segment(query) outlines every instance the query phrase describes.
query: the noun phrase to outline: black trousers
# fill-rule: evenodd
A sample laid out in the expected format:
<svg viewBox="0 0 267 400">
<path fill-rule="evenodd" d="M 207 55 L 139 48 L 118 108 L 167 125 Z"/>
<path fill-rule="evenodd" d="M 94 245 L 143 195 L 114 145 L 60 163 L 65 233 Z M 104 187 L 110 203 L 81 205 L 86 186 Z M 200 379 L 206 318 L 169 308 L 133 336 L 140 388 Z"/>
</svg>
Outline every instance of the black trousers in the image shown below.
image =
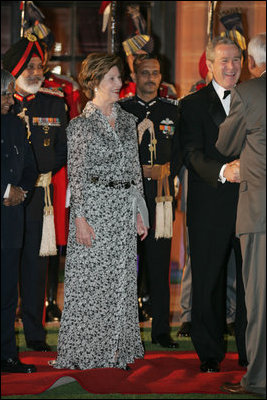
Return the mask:
<svg viewBox="0 0 267 400">
<path fill-rule="evenodd" d="M 25 224 L 25 235 L 21 261 L 20 278 L 21 304 L 22 318 L 26 342 L 31 341 L 44 341 L 45 339 L 46 333 L 42 323 L 45 298 L 46 278 L 48 257 L 40 257 L 39 254 L 42 232 L 42 221 L 30 221 L 26 219 Z"/>
<path fill-rule="evenodd" d="M 169 334 L 170 294 L 170 282 L 169 278 L 170 274 L 170 263 L 171 243 L 171 239 L 155 239 L 155 233 L 154 229 L 150 229 L 148 236 L 144 241 L 139 243 L 139 272 L 142 273 L 142 269 L 145 267 L 148 284 L 148 289 L 151 301 L 152 315 L 152 328 L 151 335 L 153 339 L 162 334 Z"/>
<path fill-rule="evenodd" d="M 18 278 L 20 254 L 21 249 L 6 248 L 1 250 L 1 360 L 6 360 L 9 358 L 17 357 L 17 352 L 15 334 L 15 322 L 16 310 L 18 299 Z"/>
<path fill-rule="evenodd" d="M 226 226 L 224 230 L 201 228 L 193 228 L 189 226 L 189 235 L 192 277 L 192 322 L 191 337 L 196 351 L 201 361 L 209 359 L 215 359 L 221 362 L 225 355 L 224 329 L 226 314 L 226 282 L 227 264 L 232 246 L 234 249 L 236 258 L 237 278 L 237 303 L 236 315 L 238 316 L 237 327 L 237 344 L 240 358 L 245 358 L 245 340 L 244 340 L 246 321 L 246 312 L 244 300 L 244 294 L 241 271 L 242 267 L 242 260 L 240 254 L 240 244 L 231 228 Z"/>
</svg>

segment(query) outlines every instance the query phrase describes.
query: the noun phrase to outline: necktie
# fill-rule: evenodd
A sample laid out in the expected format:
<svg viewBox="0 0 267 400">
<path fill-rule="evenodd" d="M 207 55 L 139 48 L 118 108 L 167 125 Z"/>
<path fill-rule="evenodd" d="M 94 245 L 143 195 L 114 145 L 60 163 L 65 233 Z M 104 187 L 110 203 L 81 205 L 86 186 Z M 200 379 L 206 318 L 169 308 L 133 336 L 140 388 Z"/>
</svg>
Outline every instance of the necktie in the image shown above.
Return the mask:
<svg viewBox="0 0 267 400">
<path fill-rule="evenodd" d="M 224 99 L 232 92 L 229 90 L 225 90 L 224 93 L 223 99 Z"/>
</svg>

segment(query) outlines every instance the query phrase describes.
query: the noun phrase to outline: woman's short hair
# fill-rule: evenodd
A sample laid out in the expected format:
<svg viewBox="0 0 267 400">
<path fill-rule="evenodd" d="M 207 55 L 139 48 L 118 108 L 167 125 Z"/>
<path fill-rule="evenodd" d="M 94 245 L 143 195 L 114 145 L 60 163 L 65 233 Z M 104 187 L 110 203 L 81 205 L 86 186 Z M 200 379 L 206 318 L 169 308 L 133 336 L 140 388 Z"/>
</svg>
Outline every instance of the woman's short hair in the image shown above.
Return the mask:
<svg viewBox="0 0 267 400">
<path fill-rule="evenodd" d="M 13 82 L 15 83 L 15 79 L 13 75 L 9 72 L 3 69 L 1 69 L 1 96 L 7 90 L 10 83 Z"/>
<path fill-rule="evenodd" d="M 216 46 L 223 44 L 228 45 L 235 45 L 237 48 L 239 52 L 240 57 L 241 59 L 241 49 L 238 44 L 227 37 L 217 36 L 218 37 L 214 37 L 212 41 L 209 42 L 206 48 L 206 59 L 212 62 L 214 62 L 215 58 L 215 50 Z"/>
<path fill-rule="evenodd" d="M 88 99 L 91 100 L 94 98 L 94 89 L 99 85 L 101 81 L 104 77 L 109 71 L 112 67 L 117 66 L 119 70 L 121 75 L 123 74 L 123 64 L 121 59 L 119 56 L 102 53 L 90 53 L 87 57 L 82 63 L 81 70 L 78 76 L 78 79 L 81 86 Z"/>
</svg>

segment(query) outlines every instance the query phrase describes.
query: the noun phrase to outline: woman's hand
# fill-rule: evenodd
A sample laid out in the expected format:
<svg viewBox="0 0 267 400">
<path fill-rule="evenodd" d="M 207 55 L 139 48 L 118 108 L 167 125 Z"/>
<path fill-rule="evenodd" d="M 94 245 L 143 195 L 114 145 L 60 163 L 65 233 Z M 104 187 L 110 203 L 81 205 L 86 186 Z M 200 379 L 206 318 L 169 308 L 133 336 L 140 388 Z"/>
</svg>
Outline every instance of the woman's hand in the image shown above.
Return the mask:
<svg viewBox="0 0 267 400">
<path fill-rule="evenodd" d="M 95 239 L 95 233 L 92 227 L 89 225 L 84 217 L 78 217 L 75 219 L 76 231 L 76 239 L 78 243 L 86 246 L 87 247 L 91 247 L 92 245 L 92 239 Z"/>
<path fill-rule="evenodd" d="M 148 233 L 148 229 L 143 223 L 140 212 L 138 215 L 137 213 L 137 232 L 140 237 L 141 241 L 142 241 L 147 237 Z"/>
</svg>

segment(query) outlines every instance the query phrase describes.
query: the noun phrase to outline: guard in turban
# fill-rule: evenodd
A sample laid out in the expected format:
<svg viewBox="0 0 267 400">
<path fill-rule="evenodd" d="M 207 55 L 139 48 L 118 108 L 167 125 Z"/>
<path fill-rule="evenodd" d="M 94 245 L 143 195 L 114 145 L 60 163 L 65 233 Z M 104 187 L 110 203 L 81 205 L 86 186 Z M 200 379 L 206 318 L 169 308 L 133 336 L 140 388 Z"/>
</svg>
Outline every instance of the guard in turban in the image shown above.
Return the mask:
<svg viewBox="0 0 267 400">
<path fill-rule="evenodd" d="M 44 46 L 41 41 L 38 40 L 36 36 L 30 33 L 26 33 L 26 36 L 22 38 L 17 42 L 11 46 L 9 50 L 4 54 L 3 59 L 3 68 L 10 72 L 13 76 L 17 79 L 26 68 L 31 58 L 36 54 L 44 63 L 44 56 L 45 58 L 44 50 Z"/>
</svg>

